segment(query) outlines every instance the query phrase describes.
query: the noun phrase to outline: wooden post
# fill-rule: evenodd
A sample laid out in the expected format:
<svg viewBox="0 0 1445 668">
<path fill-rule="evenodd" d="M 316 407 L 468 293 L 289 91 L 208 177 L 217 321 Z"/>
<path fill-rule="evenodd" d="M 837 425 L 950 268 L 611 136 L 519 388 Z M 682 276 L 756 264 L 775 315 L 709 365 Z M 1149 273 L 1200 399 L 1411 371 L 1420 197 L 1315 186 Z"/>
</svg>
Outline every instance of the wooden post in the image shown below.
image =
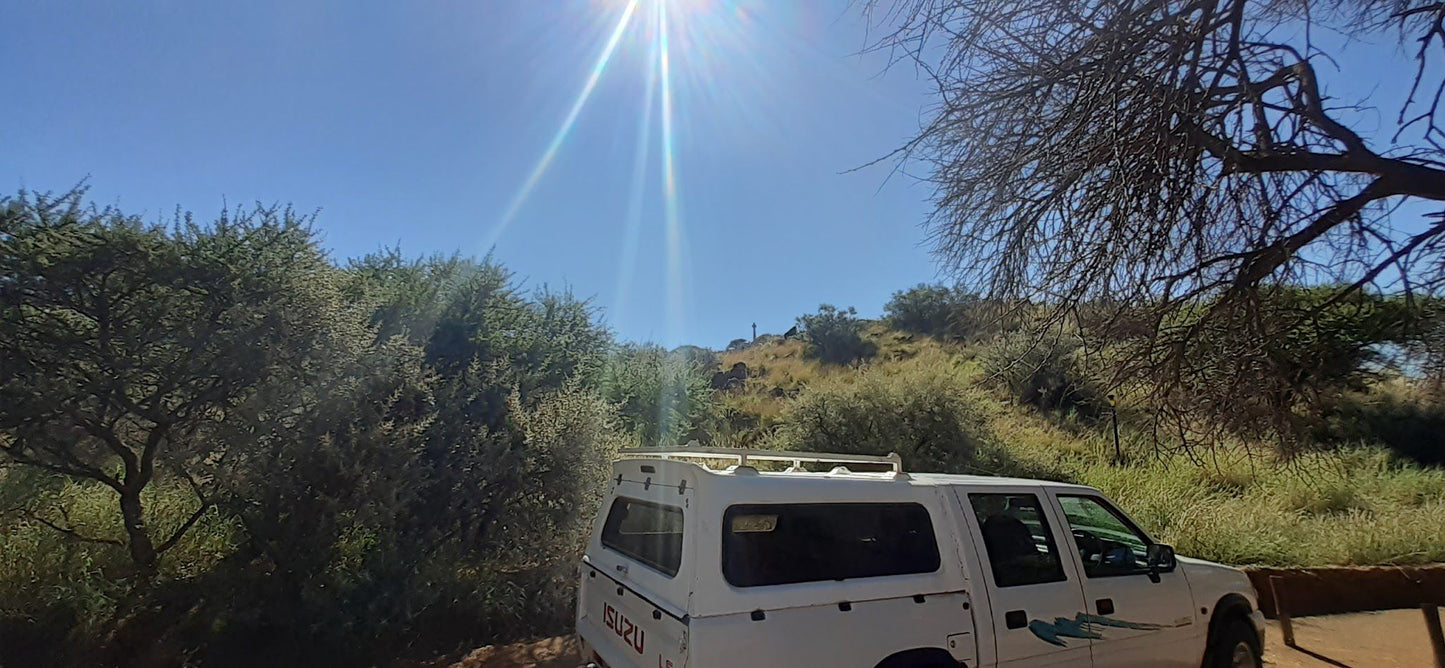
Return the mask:
<svg viewBox="0 0 1445 668">
<path fill-rule="evenodd" d="M 1114 456 L 1111 463 L 1114 465 L 1123 465 L 1123 459 L 1120 442 L 1117 414 L 1117 407 L 1115 401 L 1115 395 L 1109 394 L 1106 398 L 1108 405 L 1111 410 L 1111 417 L 1114 448 Z"/>
<path fill-rule="evenodd" d="M 1269 583 L 1276 614 L 1276 618 L 1280 625 L 1285 645 L 1292 648 L 1296 648 L 1292 625 L 1285 601 L 1282 595 L 1283 587 L 1283 578 L 1279 576 L 1269 576 Z"/>
<path fill-rule="evenodd" d="M 1433 650 L 1436 668 L 1445 668 L 1445 633 L 1442 629 L 1438 606 L 1422 603 L 1422 610 Z"/>
</svg>

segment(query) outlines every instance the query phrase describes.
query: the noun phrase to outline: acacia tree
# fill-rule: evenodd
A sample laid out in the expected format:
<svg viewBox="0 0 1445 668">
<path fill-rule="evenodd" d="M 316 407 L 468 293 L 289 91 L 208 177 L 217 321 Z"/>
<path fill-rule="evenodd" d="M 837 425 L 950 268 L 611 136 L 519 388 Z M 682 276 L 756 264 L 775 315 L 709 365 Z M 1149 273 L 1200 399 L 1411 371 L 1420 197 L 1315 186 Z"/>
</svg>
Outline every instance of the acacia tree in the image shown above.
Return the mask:
<svg viewBox="0 0 1445 668">
<path fill-rule="evenodd" d="M 314 244 L 305 220 L 283 210 L 264 209 L 225 215 L 209 226 L 184 218 L 172 226 L 149 225 L 119 212 L 84 207 L 82 190 L 57 197 L 22 195 L 0 203 L 0 455 L 16 464 L 111 488 L 116 494 L 125 539 L 87 536 L 28 507 L 33 517 L 75 539 L 123 544 L 139 574 L 153 575 L 160 555 L 175 545 L 212 506 L 189 463 L 204 458 L 218 446 L 207 439 L 207 428 L 227 418 L 236 405 L 262 385 L 303 366 L 328 337 L 327 314 L 336 308 L 334 270 Z M 149 524 L 142 493 L 161 475 L 189 482 L 197 495 L 195 512 L 165 535 Z"/>
<path fill-rule="evenodd" d="M 1063 323 L 1080 304 L 1106 305 L 1144 331 L 1121 356 L 1116 385 L 1133 378 L 1152 381 L 1146 399 L 1184 443 L 1200 434 L 1193 416 L 1226 410 L 1233 397 L 1250 390 L 1268 353 L 1260 343 L 1312 316 L 1268 317 L 1260 286 L 1292 282 L 1339 285 L 1332 300 L 1363 290 L 1434 294 L 1445 279 L 1445 220 L 1405 221 L 1392 215 L 1404 201 L 1445 202 L 1445 147 L 1439 110 L 1445 76 L 1433 60 L 1445 54 L 1445 3 L 1422 0 L 978 0 L 903 0 L 889 5 L 865 3 L 867 14 L 886 30 L 874 46 L 918 65 L 936 84 L 938 102 L 931 119 L 900 153 L 929 163 L 938 205 L 930 221 L 941 255 L 970 284 L 999 297 L 1053 305 L 1051 324 Z M 1415 61 L 1414 85 L 1404 99 L 1388 101 L 1382 131 L 1365 132 L 1364 100 L 1333 99 L 1327 79 L 1343 39 L 1313 40 L 1318 34 L 1404 39 Z M 1222 336 L 1232 341 L 1229 368 L 1211 367 L 1198 347 L 1215 347 Z M 1267 430 L 1289 442 L 1288 406 L 1280 406 Z"/>
</svg>

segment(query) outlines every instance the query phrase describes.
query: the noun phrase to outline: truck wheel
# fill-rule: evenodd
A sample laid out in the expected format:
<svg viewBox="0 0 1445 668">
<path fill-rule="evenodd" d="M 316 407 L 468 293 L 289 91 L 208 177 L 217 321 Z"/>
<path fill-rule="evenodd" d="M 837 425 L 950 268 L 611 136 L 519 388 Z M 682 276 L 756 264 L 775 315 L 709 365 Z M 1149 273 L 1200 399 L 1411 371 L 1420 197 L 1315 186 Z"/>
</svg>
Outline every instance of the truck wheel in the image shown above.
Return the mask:
<svg viewBox="0 0 1445 668">
<path fill-rule="evenodd" d="M 1210 649 L 1211 660 L 1210 668 L 1262 668 L 1262 652 L 1258 636 L 1251 625 L 1243 619 L 1236 618 L 1228 621 L 1218 629 L 1217 635 L 1212 639 Z"/>
<path fill-rule="evenodd" d="M 933 648 L 929 649 L 918 649 L 894 654 L 875 666 L 875 668 L 955 668 L 960 664 L 952 659 L 948 653 L 940 648 Z"/>
</svg>

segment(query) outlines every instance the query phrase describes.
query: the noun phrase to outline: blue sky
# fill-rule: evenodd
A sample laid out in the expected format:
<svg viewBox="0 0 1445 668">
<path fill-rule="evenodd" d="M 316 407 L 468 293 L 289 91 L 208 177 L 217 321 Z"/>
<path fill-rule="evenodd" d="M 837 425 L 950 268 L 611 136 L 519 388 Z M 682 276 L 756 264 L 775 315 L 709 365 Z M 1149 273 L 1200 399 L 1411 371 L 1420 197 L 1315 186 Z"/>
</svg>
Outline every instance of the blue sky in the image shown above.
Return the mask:
<svg viewBox="0 0 1445 668">
<path fill-rule="evenodd" d="M 668 15 L 674 210 L 665 196 L 660 84 L 655 78 L 654 2 L 640 1 L 576 120 L 505 230 L 497 228 L 572 108 L 626 9 L 626 0 L 381 3 L 5 2 L 0 68 L 8 102 L 0 107 L 0 192 L 63 190 L 88 177 L 92 199 L 161 221 L 179 206 L 210 217 L 228 203 L 290 203 L 302 210 L 320 209 L 318 228 L 335 258 L 351 257 L 397 243 L 410 255 L 457 251 L 483 255 L 494 240 L 496 257 L 533 285 L 565 286 L 594 298 L 621 339 L 720 346 L 751 331 L 782 332 L 797 316 L 827 301 L 875 315 L 893 290 L 937 277 L 919 224 L 928 210 L 928 189 L 906 178 L 888 179 L 889 166 L 842 173 L 887 153 L 917 129 L 928 91 L 909 68 L 884 73 L 882 60 L 853 56 L 866 42 L 863 20 L 841 3 L 674 1 Z M 641 175 L 636 168 L 644 121 L 650 121 Z"/>
<path fill-rule="evenodd" d="M 400 2 L 121 3 L 1 0 L 0 78 L 7 90 L 0 112 L 0 192 L 64 190 L 87 178 L 93 200 L 162 221 L 179 206 L 209 218 L 225 204 L 288 203 L 303 211 L 318 210 L 323 243 L 339 260 L 398 244 L 409 255 L 494 252 L 532 286 L 565 286 L 594 299 L 621 339 L 720 346 L 751 331 L 780 332 L 825 301 L 876 316 L 892 291 L 939 278 L 920 225 L 929 210 L 928 188 L 907 177 L 888 178 L 891 163 L 846 173 L 889 152 L 914 133 L 931 97 L 913 70 L 855 54 L 867 43 L 864 20 L 842 0 L 787 2 L 756 0 L 639 0 L 629 16 L 627 0 L 515 0 Z M 1326 92 L 1347 100 L 1366 99 L 1380 108 L 1349 119 L 1369 134 L 1388 134 L 1413 70 L 1389 41 L 1352 44 L 1325 79 Z M 657 8 L 668 7 L 668 77 L 658 74 Z"/>
</svg>

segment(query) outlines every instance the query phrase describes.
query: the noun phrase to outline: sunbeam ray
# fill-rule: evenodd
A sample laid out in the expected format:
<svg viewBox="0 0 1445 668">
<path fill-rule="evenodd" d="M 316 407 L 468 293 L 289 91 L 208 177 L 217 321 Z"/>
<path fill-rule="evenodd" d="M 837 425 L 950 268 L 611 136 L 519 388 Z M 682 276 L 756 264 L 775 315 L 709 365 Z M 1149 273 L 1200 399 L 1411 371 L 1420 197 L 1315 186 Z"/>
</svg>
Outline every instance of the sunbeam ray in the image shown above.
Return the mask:
<svg viewBox="0 0 1445 668">
<path fill-rule="evenodd" d="M 668 21 L 666 0 L 656 1 L 657 13 L 658 74 L 660 82 L 660 125 L 666 255 L 666 293 L 664 309 L 666 341 L 677 342 L 683 334 L 684 319 L 683 244 L 675 160 L 672 83 L 669 38 L 670 27 Z M 662 417 L 687 415 L 687 396 L 664 381 L 663 386 Z M 684 405 L 667 406 L 672 400 Z"/>
<path fill-rule="evenodd" d="M 670 63 L 669 36 L 670 28 L 667 15 L 668 2 L 660 1 L 656 3 L 658 10 L 658 29 L 661 124 L 662 167 L 666 246 L 666 287 L 665 324 L 667 340 L 677 341 L 683 332 L 683 287 L 682 264 L 683 245 L 676 175 L 674 142 L 672 81 Z"/>
<path fill-rule="evenodd" d="M 619 43 L 635 12 L 640 0 L 630 0 L 626 6 L 582 88 L 562 123 L 544 152 L 490 234 L 485 247 L 490 249 L 497 243 L 510 225 L 558 153 L 608 65 Z"/>
<path fill-rule="evenodd" d="M 614 316 L 619 322 L 624 318 L 632 279 L 635 273 L 636 258 L 642 223 L 644 198 L 646 191 L 646 178 L 650 154 L 653 110 L 652 106 L 657 84 L 657 61 L 660 54 L 655 30 L 650 46 L 647 60 L 648 70 L 638 131 L 623 238 L 623 246 L 618 265 L 618 273 L 613 312 Z"/>
</svg>

